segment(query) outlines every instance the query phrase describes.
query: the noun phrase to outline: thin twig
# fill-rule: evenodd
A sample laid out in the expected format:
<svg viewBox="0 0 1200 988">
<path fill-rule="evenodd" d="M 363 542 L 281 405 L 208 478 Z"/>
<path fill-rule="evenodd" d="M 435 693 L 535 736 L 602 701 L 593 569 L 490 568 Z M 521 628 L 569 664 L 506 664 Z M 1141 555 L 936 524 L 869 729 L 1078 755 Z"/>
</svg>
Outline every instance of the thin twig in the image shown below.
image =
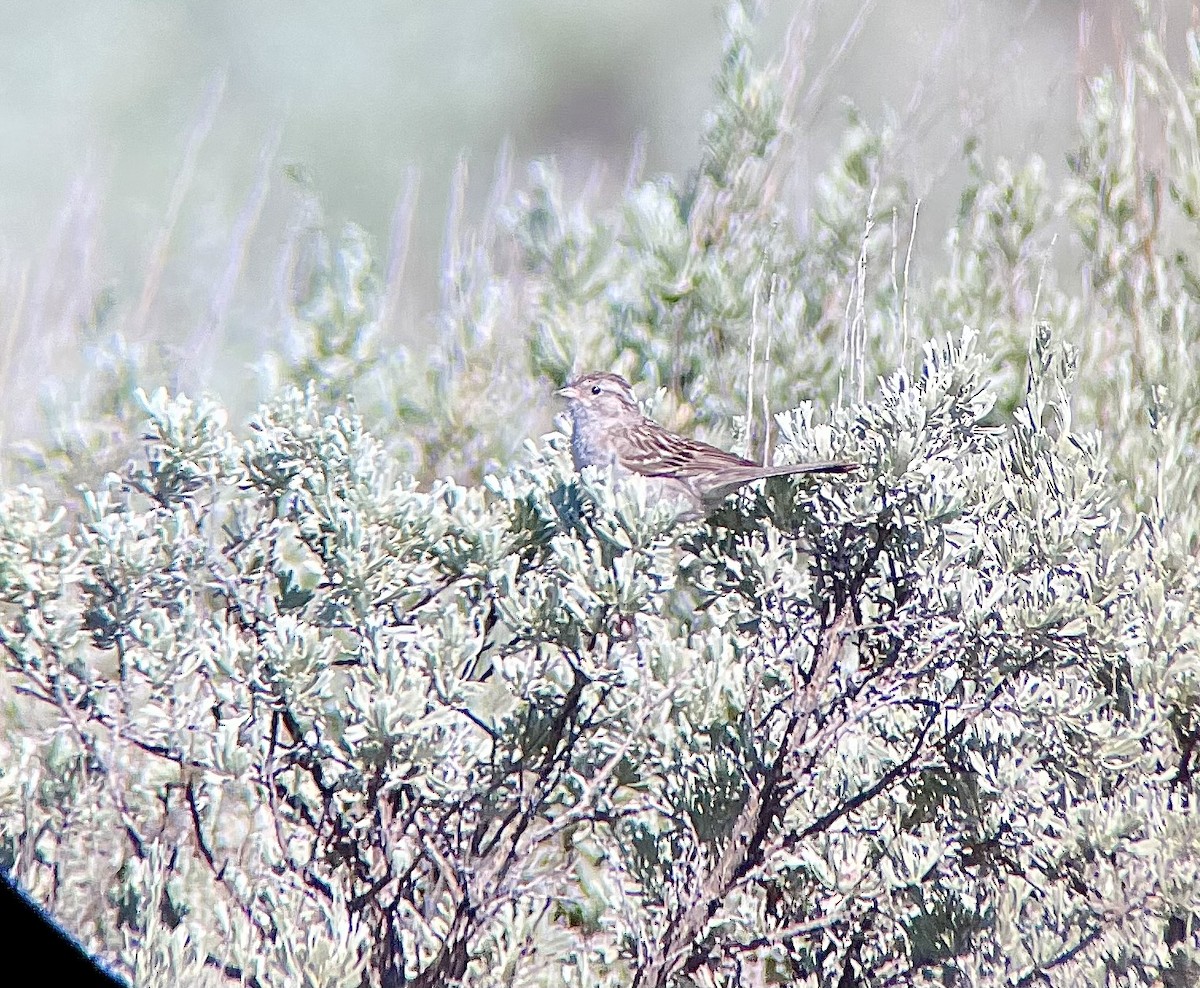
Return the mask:
<svg viewBox="0 0 1200 988">
<path fill-rule="evenodd" d="M 199 379 L 196 383 L 204 383 L 220 345 L 235 289 L 244 266 L 248 244 L 257 226 L 270 186 L 270 180 L 282 135 L 282 127 L 276 127 L 267 137 L 260 149 L 258 170 L 231 232 L 226 253 L 226 264 L 212 297 L 207 317 L 191 336 L 184 355 L 193 362 L 193 377 Z"/>
<path fill-rule="evenodd" d="M 854 19 L 847 29 L 838 45 L 824 57 L 822 66 L 810 85 L 802 103 L 802 111 L 807 119 L 815 112 L 828 81 L 836 68 L 847 55 L 862 32 L 869 17 L 876 5 L 876 0 L 867 0 L 861 3 Z"/>
<path fill-rule="evenodd" d="M 764 450 L 764 465 L 770 465 L 771 435 L 770 391 L 773 332 L 775 320 L 775 304 L 778 275 L 772 272 L 767 301 L 767 334 L 764 358 L 764 383 L 762 391 L 762 405 L 764 428 L 763 442 Z"/>
<path fill-rule="evenodd" d="M 220 71 L 211 78 L 202 103 L 200 112 L 190 134 L 181 165 L 172 188 L 166 212 L 147 261 L 145 278 L 138 306 L 130 324 L 131 337 L 137 338 L 144 329 L 160 285 L 168 256 L 170 243 L 184 202 L 193 180 L 200 152 L 212 128 L 225 91 L 227 76 L 226 71 Z"/>
<path fill-rule="evenodd" d="M 874 211 L 878 188 L 878 180 L 872 188 L 868 203 L 867 212 L 857 268 L 855 290 L 855 313 L 850 329 L 850 356 L 853 374 L 852 380 L 857 401 L 862 402 L 865 397 L 865 340 L 866 328 L 865 299 L 869 243 L 875 223 Z"/>
<path fill-rule="evenodd" d="M 908 308 L 910 281 L 910 269 L 914 248 L 921 199 L 917 198 L 914 205 L 912 223 L 903 274 L 903 299 L 901 309 L 901 322 L 903 345 L 903 360 L 902 365 L 907 369 L 909 355 L 910 335 L 910 326 L 908 316 Z"/>
<path fill-rule="evenodd" d="M 419 170 L 411 167 L 406 170 L 402 191 L 398 197 L 392 214 L 389 239 L 390 249 L 379 321 L 381 330 L 385 330 L 396 316 L 399 303 L 410 245 L 419 187 Z"/>
<path fill-rule="evenodd" d="M 751 329 L 747 375 L 747 408 L 745 429 L 746 433 L 745 439 L 747 456 L 752 455 L 751 444 L 754 398 L 754 368 L 756 352 L 758 321 L 759 292 L 761 284 L 763 268 L 761 260 L 755 277 L 752 295 Z M 763 455 L 763 464 L 766 465 L 767 450 L 764 446 Z"/>
</svg>

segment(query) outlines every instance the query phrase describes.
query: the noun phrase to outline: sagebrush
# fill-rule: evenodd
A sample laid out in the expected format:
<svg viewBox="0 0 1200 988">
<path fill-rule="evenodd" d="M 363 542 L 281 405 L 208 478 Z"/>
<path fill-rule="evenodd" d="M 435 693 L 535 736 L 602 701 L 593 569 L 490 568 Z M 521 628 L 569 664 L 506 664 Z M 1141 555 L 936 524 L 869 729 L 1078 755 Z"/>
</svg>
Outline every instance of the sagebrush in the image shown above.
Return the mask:
<svg viewBox="0 0 1200 988">
<path fill-rule="evenodd" d="M 292 985 L 1193 984 L 1200 980 L 1200 823 L 1193 808 L 1200 694 L 1196 359 L 1200 196 L 1200 48 L 1190 35 L 1186 67 L 1171 66 L 1148 28 L 1120 76 L 1094 80 L 1064 184 L 1036 160 L 991 163 L 969 142 L 971 176 L 940 272 L 911 272 L 906 253 L 916 208 L 895 159 L 902 137 L 854 119 L 803 225 L 779 192 L 792 155 L 793 70 L 754 59 L 749 12 L 735 3 L 701 162 L 687 183 L 636 182 L 613 209 L 566 202 L 553 166 L 546 163 L 450 256 L 436 348 L 426 358 L 384 350 L 374 332 L 383 296 L 368 242 L 353 231 L 327 241 L 297 294 L 285 341 L 263 361 L 273 393 L 245 426 L 229 424 L 222 402 L 149 387 L 155 369 L 117 341 L 111 369 L 18 465 L 30 482 L 0 493 L 0 644 L 6 667 L 0 830 L 5 867 L 95 952 L 138 985 Z M 755 455 L 861 462 L 853 478 L 775 479 L 730 499 L 703 523 L 680 524 L 638 484 L 571 467 L 565 436 L 549 428 L 553 387 L 581 368 L 628 374 L 661 420 Z M 1149 130 L 1167 139 L 1153 165 L 1142 152 Z"/>
</svg>

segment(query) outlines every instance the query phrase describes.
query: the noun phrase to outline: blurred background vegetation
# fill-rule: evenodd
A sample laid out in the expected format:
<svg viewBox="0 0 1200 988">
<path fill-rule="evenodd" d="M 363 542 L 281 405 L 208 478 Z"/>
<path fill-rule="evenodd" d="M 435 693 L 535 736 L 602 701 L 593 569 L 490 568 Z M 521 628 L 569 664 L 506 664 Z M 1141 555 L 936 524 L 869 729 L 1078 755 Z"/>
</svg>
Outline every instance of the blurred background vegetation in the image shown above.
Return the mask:
<svg viewBox="0 0 1200 988">
<path fill-rule="evenodd" d="M 617 201 L 628 176 L 674 175 L 682 185 L 697 162 L 724 30 L 717 5 L 686 0 L 569 3 L 511 0 L 505 3 L 207 3 L 5 4 L 0 11 L 0 390 L 6 443 L 37 441 L 79 416 L 95 428 L 104 402 L 86 398 L 92 369 L 127 396 L 134 384 L 215 390 L 241 415 L 271 388 L 260 358 L 282 346 L 280 327 L 314 230 L 363 228 L 386 286 L 377 342 L 383 350 L 405 344 L 419 354 L 434 332 L 448 257 L 460 230 L 483 219 L 524 183 L 525 161 L 552 156 L 568 198 L 587 193 L 594 204 Z M 849 114 L 900 135 L 891 160 L 922 204 L 912 263 L 944 265 L 943 233 L 957 208 L 969 167 L 963 145 L 977 139 L 982 158 L 1041 156 L 1051 185 L 1064 174 L 1086 77 L 1122 56 L 1138 21 L 1131 4 L 1102 2 L 820 2 L 768 5 L 755 37 L 763 59 L 783 49 L 789 28 L 806 35 L 788 183 L 792 217 L 803 226 L 818 177 L 842 140 Z M 1191 8 L 1183 1 L 1155 8 L 1167 57 L 1180 58 Z"/>
<path fill-rule="evenodd" d="M 718 7 L 694 0 L 575 2 L 475 2 L 156 4 L 136 0 L 102 5 L 10 3 L 0 9 L 0 302 L 6 339 L 4 418 L 22 434 L 50 371 L 77 358 L 80 330 L 100 318 L 118 319 L 131 343 L 152 342 L 176 353 L 188 384 L 227 390 L 271 333 L 281 252 L 306 204 L 317 203 L 332 228 L 351 220 L 372 234 L 379 255 L 394 264 L 408 234 L 401 301 L 384 330 L 398 341 L 419 340 L 437 298 L 437 278 L 460 157 L 469 164 L 464 215 L 484 210 L 499 155 L 516 162 L 554 155 L 571 191 L 593 182 L 611 199 L 634 161 L 644 157 L 643 173 L 684 175 L 694 165 L 723 32 Z M 989 155 L 1017 155 L 1034 148 L 1055 168 L 1063 168 L 1081 75 L 1120 46 L 1121 5 L 927 0 L 900 4 L 774 4 L 758 34 L 763 47 L 779 46 L 794 16 L 812 31 L 810 76 L 826 73 L 800 114 L 800 167 L 811 166 L 810 182 L 839 141 L 849 103 L 870 119 L 915 125 L 907 142 L 933 233 L 938 209 L 953 209 L 959 182 L 946 180 L 968 131 L 983 140 Z M 196 342 L 217 333 L 215 367 L 197 359 Z M 937 240 L 917 232 L 920 251 L 937 251 Z"/>
</svg>

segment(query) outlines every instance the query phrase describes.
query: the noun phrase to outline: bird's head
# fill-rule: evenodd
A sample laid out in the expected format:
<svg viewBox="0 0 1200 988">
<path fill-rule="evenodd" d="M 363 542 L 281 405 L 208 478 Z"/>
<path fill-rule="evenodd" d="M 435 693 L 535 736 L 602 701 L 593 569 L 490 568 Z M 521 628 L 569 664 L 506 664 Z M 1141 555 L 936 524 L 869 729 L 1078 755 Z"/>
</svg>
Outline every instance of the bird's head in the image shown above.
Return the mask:
<svg viewBox="0 0 1200 988">
<path fill-rule="evenodd" d="M 573 417 L 577 419 L 582 415 L 592 420 L 617 421 L 641 414 L 629 383 L 619 375 L 598 371 L 578 377 L 556 393 L 567 400 L 569 409 Z"/>
</svg>

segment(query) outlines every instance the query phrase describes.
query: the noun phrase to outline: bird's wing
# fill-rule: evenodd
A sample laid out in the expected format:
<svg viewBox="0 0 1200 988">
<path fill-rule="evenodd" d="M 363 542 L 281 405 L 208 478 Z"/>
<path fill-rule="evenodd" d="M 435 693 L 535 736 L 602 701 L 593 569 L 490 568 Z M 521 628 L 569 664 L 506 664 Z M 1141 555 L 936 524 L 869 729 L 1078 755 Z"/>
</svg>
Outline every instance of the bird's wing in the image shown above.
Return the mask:
<svg viewBox="0 0 1200 988">
<path fill-rule="evenodd" d="M 622 466 L 640 475 L 688 480 L 733 468 L 755 466 L 752 462 L 708 444 L 671 433 L 658 427 L 648 428 L 641 424 L 626 430 L 620 458 Z"/>
</svg>

